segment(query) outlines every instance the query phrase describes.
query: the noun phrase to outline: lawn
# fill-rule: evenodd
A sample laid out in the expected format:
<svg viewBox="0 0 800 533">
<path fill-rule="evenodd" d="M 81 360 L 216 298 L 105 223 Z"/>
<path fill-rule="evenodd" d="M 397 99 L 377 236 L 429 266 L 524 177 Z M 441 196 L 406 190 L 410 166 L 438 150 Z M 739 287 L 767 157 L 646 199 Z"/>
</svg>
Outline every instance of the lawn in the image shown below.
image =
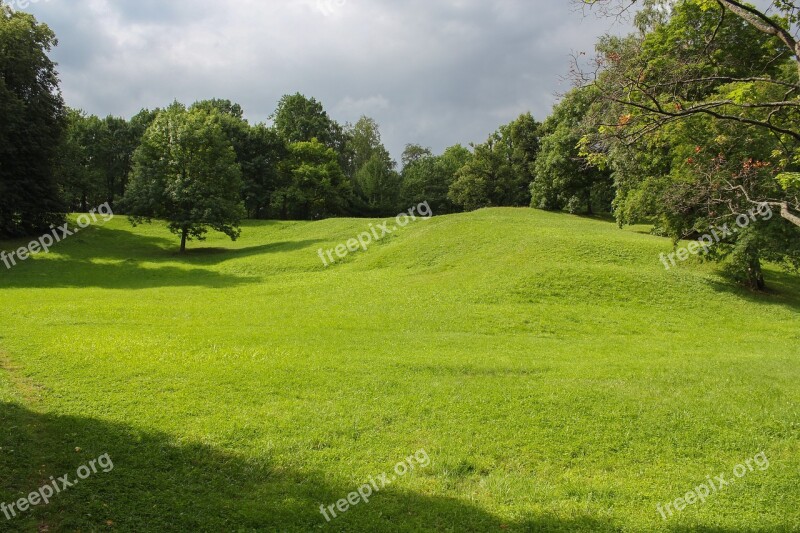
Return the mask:
<svg viewBox="0 0 800 533">
<path fill-rule="evenodd" d="M 637 228 L 621 230 L 608 221 L 521 209 L 493 209 L 417 222 L 327 268 L 317 254 L 366 231 L 372 221 L 343 219 L 314 222 L 247 222 L 238 242 L 215 236 L 179 255 L 175 238 L 161 225 L 133 227 L 122 217 L 80 233 L 12 269 L 0 266 L 0 502 L 10 503 L 107 452 L 114 470 L 97 473 L 10 521 L 0 514 L 1 531 L 697 531 L 800 531 L 800 277 L 768 269 L 769 294 L 755 294 L 734 287 L 718 274 L 718 265 L 691 262 L 666 272 L 658 257 L 672 245 Z M 328 522 L 320 512 L 420 450 L 430 459 Z M 657 509 L 721 473 L 731 484 L 664 519 Z M 770 464 L 735 479 L 734 468 L 763 452 Z M 1 242 L 0 249 L 11 250 L 22 242 Z"/>
</svg>

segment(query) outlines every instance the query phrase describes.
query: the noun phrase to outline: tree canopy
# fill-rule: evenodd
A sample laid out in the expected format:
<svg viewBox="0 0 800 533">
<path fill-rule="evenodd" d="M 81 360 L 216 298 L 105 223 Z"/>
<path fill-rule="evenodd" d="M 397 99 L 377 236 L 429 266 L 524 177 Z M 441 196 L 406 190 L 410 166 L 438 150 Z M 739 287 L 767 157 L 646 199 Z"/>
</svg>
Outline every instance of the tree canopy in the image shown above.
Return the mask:
<svg viewBox="0 0 800 533">
<path fill-rule="evenodd" d="M 65 124 L 66 115 L 54 64 L 47 55 L 57 43 L 55 35 L 47 25 L 38 22 L 32 15 L 21 12 L 12 12 L 8 6 L 0 3 L 0 235 L 10 236 L 29 235 L 42 232 L 62 220 L 66 207 L 60 196 L 57 182 L 54 175 L 58 147 Z"/>
<path fill-rule="evenodd" d="M 755 220 L 742 231 L 727 235 L 708 257 L 727 260 L 733 276 L 754 288 L 763 288 L 762 260 L 778 261 L 796 269 L 800 263 L 800 218 L 791 211 L 800 209 L 795 184 L 800 157 L 798 47 L 792 35 L 797 23 L 797 9 L 792 2 L 780 2 L 783 17 L 770 16 L 754 7 L 734 1 L 683 0 L 669 3 L 651 0 L 642 2 L 636 17 L 638 32 L 625 37 L 606 36 L 598 45 L 598 56 L 589 66 L 576 62 L 573 70 L 579 87 L 597 96 L 591 119 L 596 129 L 582 140 L 588 159 L 612 172 L 616 187 L 615 212 L 619 223 L 634 223 L 652 218 L 659 230 L 677 240 L 699 235 L 729 223 L 759 206 L 772 206 L 783 218 Z M 607 0 L 587 3 L 616 14 L 639 3 Z"/>
<path fill-rule="evenodd" d="M 181 253 L 186 250 L 187 241 L 193 239 L 202 240 L 209 229 L 220 231 L 234 240 L 240 235 L 239 223 L 244 214 L 240 196 L 242 187 L 241 173 L 232 144 L 225 134 L 222 115 L 218 110 L 201 106 L 188 110 L 181 104 L 175 103 L 158 115 L 145 134 L 134 156 L 134 165 L 125 203 L 134 223 L 147 222 L 155 218 L 166 220 L 170 230 L 181 238 Z"/>
</svg>

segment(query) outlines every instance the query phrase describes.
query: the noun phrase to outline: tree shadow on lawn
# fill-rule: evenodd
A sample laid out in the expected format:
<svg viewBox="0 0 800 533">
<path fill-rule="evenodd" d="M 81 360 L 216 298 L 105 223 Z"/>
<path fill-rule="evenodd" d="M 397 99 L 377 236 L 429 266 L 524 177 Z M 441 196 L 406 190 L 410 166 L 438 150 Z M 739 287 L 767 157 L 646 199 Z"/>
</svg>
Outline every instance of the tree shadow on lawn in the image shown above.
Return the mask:
<svg viewBox="0 0 800 533">
<path fill-rule="evenodd" d="M 327 524 L 319 509 L 321 503 L 334 503 L 358 488 L 319 473 L 275 467 L 268 459 L 256 462 L 197 443 L 181 443 L 168 434 L 140 431 L 131 427 L 87 418 L 36 413 L 16 403 L 0 403 L 0 423 L 5 430 L 0 434 L 0 502 L 13 502 L 68 473 L 70 482 L 77 479 L 77 468 L 107 453 L 114 466 L 108 473 L 101 470 L 53 497 L 49 505 L 39 505 L 9 520 L 0 514 L 0 530 L 9 531 L 173 531 L 501 531 L 614 531 L 612 524 L 588 517 L 570 521 L 547 515 L 509 524 L 463 501 L 442 497 L 428 497 L 388 487 L 372 495 L 369 503 L 360 503 Z"/>
<path fill-rule="evenodd" d="M 763 292 L 755 292 L 737 284 L 735 281 L 723 276 L 724 281 L 709 280 L 709 285 L 717 292 L 732 295 L 752 305 L 780 306 L 796 312 L 800 311 L 800 276 L 781 271 L 771 270 L 765 273 L 767 290 Z"/>
<path fill-rule="evenodd" d="M 276 242 L 247 247 L 238 247 L 232 242 L 230 247 L 203 247 L 203 241 L 194 241 L 188 245 L 186 253 L 180 253 L 178 241 L 163 237 L 149 236 L 130 231 L 105 227 L 88 227 L 83 233 L 74 235 L 52 246 L 51 252 L 71 259 L 86 260 L 100 259 L 107 260 L 137 261 L 157 263 L 178 261 L 183 263 L 205 265 L 217 264 L 227 260 L 255 255 L 274 253 L 284 253 L 312 247 L 321 240 L 309 240 Z M 12 241 L 0 241 L 0 250 L 11 251 L 28 244 L 30 240 L 16 240 Z"/>
<path fill-rule="evenodd" d="M 200 267 L 216 265 L 228 260 L 260 255 L 284 253 L 311 247 L 319 241 L 312 240 L 272 243 L 242 248 L 190 248 L 186 254 L 180 254 L 173 242 L 166 238 L 146 236 L 122 230 L 101 227 L 87 229 L 85 233 L 77 235 L 54 246 L 51 252 L 59 257 L 40 260 L 36 258 L 20 261 L 9 270 L 0 262 L 0 288 L 47 288 L 92 287 L 115 289 L 140 289 L 173 286 L 201 286 L 211 288 L 222 288 L 259 282 L 261 278 L 230 275 Z M 0 249 L 10 250 L 26 245 L 28 241 L 5 241 L 0 244 Z M 144 267 L 144 263 L 156 264 L 177 263 L 184 264 L 185 268 L 173 266 Z"/>
<path fill-rule="evenodd" d="M 215 264 L 226 260 L 247 257 L 258 255 L 290 252 L 305 249 L 313 250 L 309 256 L 317 257 L 316 250 L 313 249 L 314 245 L 324 241 L 317 239 L 313 240 L 291 241 L 278 242 L 243 248 L 204 248 L 200 247 L 196 248 L 188 248 L 185 254 L 180 254 L 177 250 L 172 254 L 169 260 L 173 260 L 184 258 L 193 263 L 211 264 Z"/>
<path fill-rule="evenodd" d="M 100 263 L 70 259 L 57 259 L 44 261 L 29 261 L 16 267 L 10 271 L 0 271 L 0 289 L 29 288 L 92 288 L 115 289 L 145 289 L 161 287 L 191 287 L 224 288 L 259 282 L 261 278 L 228 275 L 202 268 L 186 268 L 170 267 L 146 268 L 132 261 L 113 263 Z"/>
</svg>

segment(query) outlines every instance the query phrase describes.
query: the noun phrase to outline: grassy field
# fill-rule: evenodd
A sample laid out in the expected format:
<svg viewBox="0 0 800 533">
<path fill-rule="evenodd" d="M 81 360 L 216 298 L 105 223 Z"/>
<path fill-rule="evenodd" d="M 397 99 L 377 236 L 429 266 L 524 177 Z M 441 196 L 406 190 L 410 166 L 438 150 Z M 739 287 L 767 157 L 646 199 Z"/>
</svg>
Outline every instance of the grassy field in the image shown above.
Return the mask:
<svg viewBox="0 0 800 533">
<path fill-rule="evenodd" d="M 371 221 L 347 219 L 307 223 L 249 222 L 237 243 L 214 237 L 180 257 L 176 239 L 161 225 L 133 228 L 122 217 L 79 234 L 9 271 L 0 265 L 0 502 L 12 502 L 107 452 L 114 470 L 97 473 L 10 521 L 0 514 L 1 531 L 690 531 L 799 531 L 800 523 L 800 279 L 773 269 L 767 273 L 774 292 L 762 296 L 737 289 L 716 274 L 716 265 L 690 263 L 667 273 L 657 256 L 672 247 L 668 241 L 603 221 L 528 210 L 498 209 L 420 221 L 326 269 L 317 254 L 365 231 Z M 421 449 L 431 459 L 328 523 L 318 509 L 341 499 Z M 664 520 L 656 509 L 720 473 L 736 482 Z M 735 480 L 734 468 L 762 451 L 770 464 Z M 0 250 L 23 244 L 2 242 Z"/>
</svg>

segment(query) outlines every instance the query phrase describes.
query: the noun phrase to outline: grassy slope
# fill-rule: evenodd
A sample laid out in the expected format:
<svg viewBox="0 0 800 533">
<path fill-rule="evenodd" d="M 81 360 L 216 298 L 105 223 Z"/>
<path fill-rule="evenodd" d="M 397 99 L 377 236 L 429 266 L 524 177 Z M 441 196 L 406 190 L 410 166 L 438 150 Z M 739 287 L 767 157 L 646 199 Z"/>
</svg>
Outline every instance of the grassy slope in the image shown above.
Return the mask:
<svg viewBox="0 0 800 533">
<path fill-rule="evenodd" d="M 800 285 L 797 278 L 769 272 L 778 293 L 762 296 L 734 290 L 713 274 L 713 266 L 694 264 L 667 273 L 657 259 L 669 242 L 598 221 L 528 210 L 499 209 L 420 222 L 326 270 L 315 253 L 367 230 L 369 220 L 332 220 L 314 223 L 248 223 L 236 244 L 213 238 L 184 258 L 174 254 L 176 241 L 160 225 L 132 229 L 123 218 L 71 238 L 52 252 L 0 274 L 0 348 L 5 372 L 0 372 L 0 501 L 8 502 L 108 451 L 116 469 L 94 476 L 46 506 L 0 527 L 95 530 L 112 526 L 120 530 L 440 531 L 557 530 L 799 530 Z M 328 525 L 318 512 L 319 503 L 332 503 L 420 448 L 427 450 L 433 465 L 407 476 Z M 665 523 L 655 511 L 656 503 L 674 500 L 712 474 L 725 473 L 762 450 L 768 454 L 770 469 L 756 472 Z"/>
</svg>

